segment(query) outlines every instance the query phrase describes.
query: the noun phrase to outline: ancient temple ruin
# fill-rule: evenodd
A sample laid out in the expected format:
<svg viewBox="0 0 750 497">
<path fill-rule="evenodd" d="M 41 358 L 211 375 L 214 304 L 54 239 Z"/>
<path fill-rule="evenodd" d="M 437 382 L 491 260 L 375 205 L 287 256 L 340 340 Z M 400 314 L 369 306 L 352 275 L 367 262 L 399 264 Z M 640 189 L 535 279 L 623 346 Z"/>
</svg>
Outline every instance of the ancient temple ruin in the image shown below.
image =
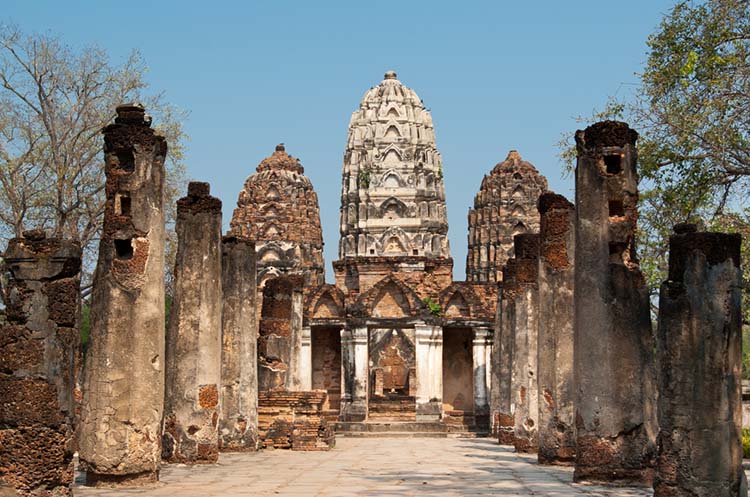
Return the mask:
<svg viewBox="0 0 750 497">
<path fill-rule="evenodd" d="M 76 415 L 77 376 L 80 370 L 80 306 L 79 295 L 81 259 L 81 248 L 79 244 L 56 238 L 47 238 L 42 230 L 25 231 L 22 237 L 11 239 L 4 255 L 6 278 L 3 289 L 7 321 L 0 336 L 0 445 L 0 493 L 4 483 L 12 489 L 10 495 L 31 496 L 43 495 L 72 496 Z"/>
<path fill-rule="evenodd" d="M 637 133 L 626 124 L 607 120 L 577 132 L 576 204 L 547 190 L 547 180 L 514 150 L 484 178 L 470 213 L 466 281 L 455 281 L 449 243 L 442 164 L 431 117 L 417 94 L 388 72 L 378 85 L 367 91 L 351 119 L 343 160 L 339 253 L 333 264 L 334 284 L 325 283 L 318 198 L 299 161 L 280 146 L 256 168 L 241 190 L 228 233 L 222 237 L 221 200 L 210 196 L 208 183 L 192 182 L 177 204 L 175 286 L 169 321 L 165 331 L 164 252 L 164 140 L 154 132 L 142 106 L 122 105 L 104 133 L 105 213 L 91 306 L 91 344 L 82 376 L 80 414 L 76 417 L 78 350 L 80 250 L 75 245 L 32 230 L 11 241 L 5 254 L 6 280 L 3 285 L 7 322 L 0 327 L 0 483 L 24 495 L 38 495 L 38 480 L 61 495 L 71 495 L 75 425 L 80 463 L 89 485 L 126 486 L 156 483 L 162 464 L 217 462 L 221 452 L 279 448 L 308 451 L 333 450 L 336 436 L 490 436 L 520 452 L 537 452 L 541 464 L 575 464 L 575 480 L 655 487 L 657 496 L 736 496 L 744 486 L 739 435 L 741 358 L 739 235 L 697 232 L 693 225 L 677 225 L 670 244 L 669 278 L 662 287 L 656 348 L 647 287 L 637 259 Z"/>
</svg>

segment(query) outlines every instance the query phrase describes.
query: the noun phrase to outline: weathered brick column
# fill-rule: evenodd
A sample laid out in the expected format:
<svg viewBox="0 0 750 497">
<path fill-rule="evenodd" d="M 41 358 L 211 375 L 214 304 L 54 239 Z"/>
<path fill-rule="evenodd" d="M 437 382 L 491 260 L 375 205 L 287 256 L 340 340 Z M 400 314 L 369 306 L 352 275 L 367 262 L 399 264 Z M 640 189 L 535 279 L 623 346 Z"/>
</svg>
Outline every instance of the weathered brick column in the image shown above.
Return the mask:
<svg viewBox="0 0 750 497">
<path fill-rule="evenodd" d="M 167 150 L 166 141 L 152 130 L 142 108 L 128 105 L 118 107 L 115 122 L 104 129 L 105 172 L 106 176 L 104 223 L 92 295 L 90 340 L 84 373 L 82 414 L 79 441 L 79 457 L 91 485 L 139 484 L 157 481 L 161 455 L 160 437 L 164 395 L 164 234 L 164 161 Z"/>
<path fill-rule="evenodd" d="M 24 232 L 23 237 L 11 239 L 3 257 L 7 281 L 4 291 L 7 322 L 0 327 L 0 487 L 10 486 L 10 495 L 29 496 L 72 496 L 75 404 L 73 397 L 79 353 L 79 317 L 80 313 L 79 274 L 81 263 L 81 248 L 76 242 L 46 237 L 42 230 Z"/>
<path fill-rule="evenodd" d="M 573 341 L 574 305 L 573 297 L 575 242 L 575 208 L 564 196 L 548 192 L 540 197 L 538 206 L 541 218 L 540 237 L 538 371 L 539 391 L 539 462 L 543 464 L 573 464 L 575 455 L 575 432 L 573 366 Z"/>
<path fill-rule="evenodd" d="M 518 290 L 515 300 L 514 335 L 511 389 L 514 406 L 514 445 L 517 452 L 536 452 L 538 447 L 538 392 L 537 361 L 538 321 L 539 306 L 538 293 L 539 234 L 519 234 L 514 237 L 514 249 L 516 261 L 516 283 Z"/>
<path fill-rule="evenodd" d="M 624 123 L 608 121 L 595 124 L 576 134 L 578 158 L 576 173 L 576 210 L 574 368 L 577 445 L 575 480 L 649 484 L 652 478 L 656 430 L 654 347 L 651 325 L 648 291 L 636 257 L 635 238 L 637 211 L 636 133 Z"/>
<path fill-rule="evenodd" d="M 221 414 L 219 422 L 219 448 L 223 451 L 255 451 L 257 446 L 258 405 L 257 356 L 257 331 L 256 308 L 257 284 L 255 242 L 242 237 L 226 236 L 222 242 L 222 325 Z"/>
<path fill-rule="evenodd" d="M 670 240 L 669 277 L 661 286 L 658 340 L 660 374 L 658 461 L 654 488 L 656 497 L 747 497 L 747 491 L 739 492 L 744 478 L 741 441 L 741 383 L 742 365 L 740 235 L 734 234 L 695 232 L 695 225 L 678 225 Z"/>
<path fill-rule="evenodd" d="M 500 294 L 500 302 L 498 316 L 498 338 L 495 342 L 493 373 L 493 377 L 497 385 L 495 389 L 497 393 L 496 410 L 494 417 L 498 440 L 501 445 L 514 445 L 514 439 L 515 423 L 513 409 L 512 385 L 515 333 L 515 318 L 516 310 L 515 301 L 519 290 L 516 279 L 517 259 L 509 258 L 503 267 L 502 274 L 503 279 Z"/>
<path fill-rule="evenodd" d="M 267 281 L 263 289 L 263 296 L 258 343 L 258 383 L 260 391 L 275 390 L 284 390 L 299 391 L 301 384 L 298 374 L 302 342 L 302 291 L 304 280 L 300 275 L 284 275 Z"/>
<path fill-rule="evenodd" d="M 221 382 L 221 307 L 222 297 L 221 240 L 221 200 L 211 196 L 209 183 L 191 182 L 188 187 L 188 195 L 177 201 L 176 229 L 178 244 L 175 267 L 175 292 L 167 330 L 166 387 L 163 445 L 163 458 L 171 462 L 196 463 L 216 462 L 218 458 L 218 419 L 221 411 L 219 389 Z"/>
</svg>

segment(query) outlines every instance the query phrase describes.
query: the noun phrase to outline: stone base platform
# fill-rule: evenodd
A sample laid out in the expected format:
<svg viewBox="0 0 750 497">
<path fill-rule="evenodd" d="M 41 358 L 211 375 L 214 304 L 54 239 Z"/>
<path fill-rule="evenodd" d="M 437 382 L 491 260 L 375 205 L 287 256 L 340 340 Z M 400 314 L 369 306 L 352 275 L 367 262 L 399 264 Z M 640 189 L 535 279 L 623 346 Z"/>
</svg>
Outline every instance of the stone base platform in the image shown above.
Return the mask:
<svg viewBox="0 0 750 497">
<path fill-rule="evenodd" d="M 488 436 L 487 431 L 477 430 L 476 428 L 460 425 L 448 425 L 441 422 L 340 422 L 336 424 L 336 436 L 354 437 L 403 438 L 475 438 Z"/>
</svg>

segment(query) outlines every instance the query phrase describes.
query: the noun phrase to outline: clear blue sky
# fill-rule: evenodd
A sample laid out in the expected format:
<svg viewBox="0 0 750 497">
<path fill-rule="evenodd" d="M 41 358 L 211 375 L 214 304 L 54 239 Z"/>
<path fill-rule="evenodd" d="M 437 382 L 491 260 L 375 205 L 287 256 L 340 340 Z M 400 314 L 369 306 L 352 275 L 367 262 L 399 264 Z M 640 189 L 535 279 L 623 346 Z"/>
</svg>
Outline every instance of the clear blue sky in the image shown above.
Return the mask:
<svg viewBox="0 0 750 497">
<path fill-rule="evenodd" d="M 470 2 L 246 1 L 242 2 L 78 1 L 4 0 L 0 20 L 16 22 L 26 32 L 52 31 L 74 46 L 95 43 L 106 49 L 120 63 L 134 47 L 141 51 L 150 68 L 148 79 L 153 89 L 166 91 L 167 100 L 190 112 L 186 162 L 189 178 L 211 182 L 213 194 L 223 199 L 225 229 L 245 179 L 279 142 L 284 142 L 289 153 L 300 158 L 319 195 L 324 234 L 327 280 L 332 281 L 331 261 L 337 257 L 340 178 L 348 122 L 366 90 L 379 83 L 386 70 L 395 70 L 404 84 L 416 90 L 432 112 L 439 149 L 443 157 L 452 254 L 455 261 L 454 279 L 464 279 L 468 209 L 484 175 L 513 148 L 548 177 L 550 188 L 572 197 L 572 178 L 563 178 L 555 144 L 563 133 L 576 129 L 575 115 L 587 115 L 606 101 L 608 95 L 630 93 L 646 56 L 646 40 L 674 2 L 659 0 L 604 1 Z"/>
</svg>

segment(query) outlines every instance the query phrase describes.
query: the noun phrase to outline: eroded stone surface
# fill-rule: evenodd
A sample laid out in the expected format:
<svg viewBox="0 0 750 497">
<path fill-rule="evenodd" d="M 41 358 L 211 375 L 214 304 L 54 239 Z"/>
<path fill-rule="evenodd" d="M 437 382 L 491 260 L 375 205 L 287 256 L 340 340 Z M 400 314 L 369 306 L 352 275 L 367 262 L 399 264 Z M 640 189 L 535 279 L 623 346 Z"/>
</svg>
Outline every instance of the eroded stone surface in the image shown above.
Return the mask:
<svg viewBox="0 0 750 497">
<path fill-rule="evenodd" d="M 255 247 L 253 241 L 244 238 L 231 236 L 222 238 L 222 367 L 221 371 L 222 405 L 219 426 L 220 451 L 237 451 L 256 450 L 257 442 L 257 396 L 258 392 L 257 367 L 257 329 L 256 308 L 257 280 L 255 262 Z"/>
<path fill-rule="evenodd" d="M 740 236 L 720 233 L 698 233 L 680 230 L 670 238 L 669 279 L 661 286 L 658 340 L 660 375 L 658 455 L 654 487 L 656 497 L 731 497 L 748 495 L 742 467 L 741 426 L 741 305 Z"/>
<path fill-rule="evenodd" d="M 178 244 L 175 266 L 175 290 L 167 332 L 166 377 L 167 393 L 165 399 L 162 457 L 169 462 L 200 463 L 216 462 L 218 455 L 218 420 L 221 412 L 219 392 L 221 383 L 222 269 L 221 200 L 210 196 L 208 183 L 191 182 L 188 188 L 188 195 L 178 200 L 176 228 Z"/>
<path fill-rule="evenodd" d="M 624 123 L 607 121 L 595 124 L 576 134 L 578 161 L 576 171 L 575 323 L 575 363 L 577 448 L 575 476 L 579 480 L 624 482 L 650 484 L 653 475 L 656 429 L 656 393 L 653 338 L 647 285 L 638 265 L 635 248 L 637 209 L 636 133 Z"/>
<path fill-rule="evenodd" d="M 26 232 L 23 237 L 11 239 L 3 258 L 7 278 L 3 286 L 7 322 L 0 327 L 0 439 L 0 492 L 3 486 L 14 489 L 12 496 L 72 496 L 74 437 L 76 403 L 74 399 L 80 366 L 78 325 L 80 316 L 79 275 L 81 264 L 81 247 L 70 241 L 45 237 L 43 232 Z"/>
<path fill-rule="evenodd" d="M 539 406 L 539 462 L 543 464 L 573 464 L 575 452 L 575 429 L 573 373 L 574 309 L 575 207 L 563 196 L 548 192 L 540 196 L 538 208 L 541 217 L 540 228 L 539 302 L 538 360 Z"/>
<path fill-rule="evenodd" d="M 164 164 L 167 148 L 165 140 L 151 129 L 143 108 L 128 105 L 118 107 L 115 122 L 104 129 L 105 191 L 106 197 L 103 229 L 92 295 L 90 345 L 86 357 L 79 443 L 81 465 L 89 474 L 92 483 L 117 484 L 137 483 L 157 478 L 161 456 L 160 439 L 164 393 L 165 310 L 163 273 L 164 263 Z"/>
<path fill-rule="evenodd" d="M 539 403 L 538 362 L 538 335 L 539 313 L 538 273 L 539 261 L 539 234 L 535 233 L 519 234 L 514 237 L 515 267 L 515 291 L 512 295 L 512 316 L 507 324 L 513 323 L 512 334 L 514 338 L 513 343 L 511 381 L 511 401 L 514 420 L 514 446 L 517 452 L 536 452 L 538 448 Z"/>
</svg>

